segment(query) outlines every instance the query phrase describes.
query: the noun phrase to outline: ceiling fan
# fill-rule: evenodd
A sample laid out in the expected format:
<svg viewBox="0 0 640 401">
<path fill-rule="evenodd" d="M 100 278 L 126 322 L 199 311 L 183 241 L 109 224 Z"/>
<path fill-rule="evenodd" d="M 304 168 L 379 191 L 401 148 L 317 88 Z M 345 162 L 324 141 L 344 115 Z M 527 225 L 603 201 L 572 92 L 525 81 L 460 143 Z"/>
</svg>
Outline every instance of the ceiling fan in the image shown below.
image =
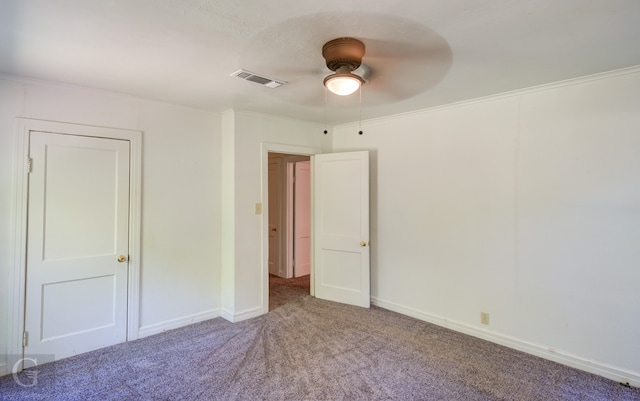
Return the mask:
<svg viewBox="0 0 640 401">
<path fill-rule="evenodd" d="M 397 103 L 418 95 L 441 80 L 451 66 L 452 54 L 447 42 L 438 34 L 421 23 L 388 15 L 361 12 L 353 13 L 328 13 L 306 15 L 272 26 L 253 37 L 243 49 L 239 63 L 256 72 L 257 77 L 244 78 L 275 89 L 261 92 L 279 102 L 294 103 L 315 112 L 328 106 L 332 108 L 332 118 L 350 119 L 350 110 L 359 106 L 359 102 L 352 101 L 353 96 L 334 96 L 328 88 L 340 82 L 339 77 L 350 81 L 352 93 L 357 93 L 362 87 L 363 103 L 373 115 L 375 107 Z M 243 78 L 247 73 L 236 76 Z"/>
<path fill-rule="evenodd" d="M 331 40 L 323 45 L 322 50 L 322 54 L 326 61 L 327 67 L 334 73 L 326 77 L 323 82 L 324 86 L 333 93 L 342 96 L 350 95 L 360 88 L 365 81 L 361 76 L 352 73 L 361 66 L 362 58 L 365 53 L 365 45 L 360 40 L 348 37 L 344 37 Z"/>
</svg>

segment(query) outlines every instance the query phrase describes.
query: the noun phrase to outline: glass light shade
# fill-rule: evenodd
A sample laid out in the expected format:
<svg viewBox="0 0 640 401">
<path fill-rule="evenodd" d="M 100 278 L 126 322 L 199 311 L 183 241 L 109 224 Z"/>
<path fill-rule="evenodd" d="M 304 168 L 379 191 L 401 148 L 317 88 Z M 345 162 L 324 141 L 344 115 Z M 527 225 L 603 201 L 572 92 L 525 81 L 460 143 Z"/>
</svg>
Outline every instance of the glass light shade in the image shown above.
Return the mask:
<svg viewBox="0 0 640 401">
<path fill-rule="evenodd" d="M 324 85 L 333 93 L 342 96 L 350 95 L 360 88 L 362 83 L 362 79 L 358 76 L 354 74 L 334 74 L 326 77 L 324 81 Z"/>
</svg>

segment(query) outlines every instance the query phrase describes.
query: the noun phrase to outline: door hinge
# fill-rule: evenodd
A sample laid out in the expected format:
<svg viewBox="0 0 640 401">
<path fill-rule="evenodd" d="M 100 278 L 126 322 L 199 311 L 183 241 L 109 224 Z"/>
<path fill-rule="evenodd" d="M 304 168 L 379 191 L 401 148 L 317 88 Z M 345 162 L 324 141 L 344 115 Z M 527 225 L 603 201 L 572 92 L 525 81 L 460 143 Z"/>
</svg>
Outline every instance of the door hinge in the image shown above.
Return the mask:
<svg viewBox="0 0 640 401">
<path fill-rule="evenodd" d="M 28 345 L 28 333 L 27 331 L 23 331 L 22 345 L 23 347 L 27 347 Z"/>
<path fill-rule="evenodd" d="M 27 173 L 31 173 L 32 171 L 33 159 L 30 157 L 28 157 L 27 160 Z"/>
</svg>

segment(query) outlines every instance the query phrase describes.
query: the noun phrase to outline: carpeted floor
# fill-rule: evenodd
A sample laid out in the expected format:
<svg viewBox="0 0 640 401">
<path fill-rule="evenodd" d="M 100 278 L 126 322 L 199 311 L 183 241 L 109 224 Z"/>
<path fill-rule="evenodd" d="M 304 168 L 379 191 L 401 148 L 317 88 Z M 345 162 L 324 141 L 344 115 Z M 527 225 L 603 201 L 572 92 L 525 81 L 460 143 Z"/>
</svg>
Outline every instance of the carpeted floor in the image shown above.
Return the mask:
<svg viewBox="0 0 640 401">
<path fill-rule="evenodd" d="M 7 400 L 446 400 L 540 400 L 621 401 L 640 400 L 640 389 L 630 389 L 612 381 L 375 307 L 364 309 L 311 298 L 302 280 L 285 289 L 276 280 L 272 283 L 271 310 L 267 315 L 233 324 L 219 318 L 127 343 L 117 345 L 38 367 L 38 384 L 29 388 L 19 387 L 10 375 L 0 378 L 0 399 Z M 29 384 L 27 372 L 19 377 Z"/>
<path fill-rule="evenodd" d="M 271 311 L 288 303 L 300 300 L 302 298 L 310 294 L 310 276 L 306 275 L 301 277 L 288 279 L 281 278 L 270 274 L 269 281 L 269 310 Z"/>
</svg>

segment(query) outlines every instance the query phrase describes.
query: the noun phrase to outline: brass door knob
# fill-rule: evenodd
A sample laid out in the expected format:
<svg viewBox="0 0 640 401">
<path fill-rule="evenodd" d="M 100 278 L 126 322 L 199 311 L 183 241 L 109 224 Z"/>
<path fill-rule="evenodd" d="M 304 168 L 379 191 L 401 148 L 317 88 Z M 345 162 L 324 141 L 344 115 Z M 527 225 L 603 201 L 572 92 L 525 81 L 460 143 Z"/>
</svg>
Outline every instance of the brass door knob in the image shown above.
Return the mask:
<svg viewBox="0 0 640 401">
<path fill-rule="evenodd" d="M 367 244 L 367 242 L 365 241 L 361 241 L 360 244 L 362 247 L 366 246 Z"/>
<path fill-rule="evenodd" d="M 119 263 L 125 262 L 127 260 L 126 256 L 122 255 L 119 255 L 117 259 Z"/>
</svg>

